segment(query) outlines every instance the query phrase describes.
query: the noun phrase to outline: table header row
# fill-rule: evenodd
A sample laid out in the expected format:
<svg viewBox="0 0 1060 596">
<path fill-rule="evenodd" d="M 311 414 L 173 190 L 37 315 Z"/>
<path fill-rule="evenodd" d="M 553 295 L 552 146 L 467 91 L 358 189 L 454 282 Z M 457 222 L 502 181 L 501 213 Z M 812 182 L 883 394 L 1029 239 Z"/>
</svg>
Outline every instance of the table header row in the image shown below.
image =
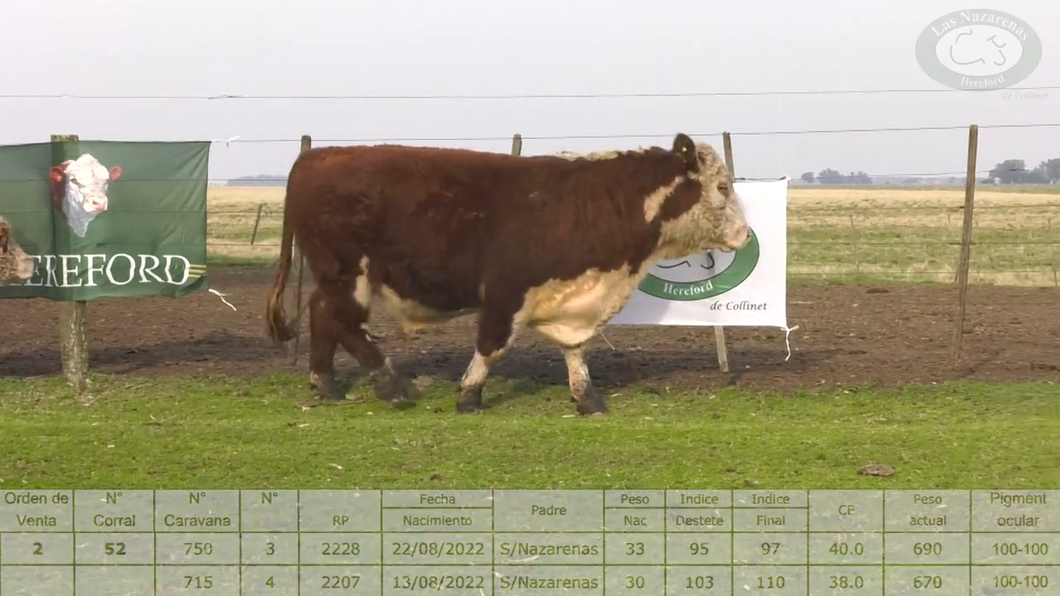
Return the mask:
<svg viewBox="0 0 1060 596">
<path fill-rule="evenodd" d="M 510 531 L 533 532 L 582 531 L 691 531 L 966 531 L 1060 532 L 1060 491 L 837 491 L 529 490 L 463 491 L 257 490 L 39 491 L 4 491 L 0 500 L 0 532 L 52 531 L 181 532 L 292 531 L 312 532 L 345 531 Z"/>
</svg>

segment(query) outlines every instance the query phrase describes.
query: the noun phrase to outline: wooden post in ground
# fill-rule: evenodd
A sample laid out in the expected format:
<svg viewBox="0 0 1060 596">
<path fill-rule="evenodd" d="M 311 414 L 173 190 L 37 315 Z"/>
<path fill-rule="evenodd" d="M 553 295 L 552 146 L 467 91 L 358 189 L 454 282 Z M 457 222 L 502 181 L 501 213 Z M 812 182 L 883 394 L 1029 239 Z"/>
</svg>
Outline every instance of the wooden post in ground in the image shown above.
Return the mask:
<svg viewBox="0 0 1060 596">
<path fill-rule="evenodd" d="M 972 123 L 969 127 L 967 158 L 967 167 L 963 225 L 962 230 L 961 249 L 957 272 L 958 296 L 958 305 L 953 336 L 951 358 L 953 365 L 959 361 L 961 353 L 966 306 L 970 259 L 971 242 L 974 223 L 973 215 L 976 178 L 978 126 Z"/>
<path fill-rule="evenodd" d="M 513 135 L 511 154 L 514 156 L 521 156 L 522 141 L 521 134 L 517 133 Z"/>
<path fill-rule="evenodd" d="M 296 259 L 298 263 L 298 276 L 295 315 L 298 327 L 295 331 L 295 335 L 293 351 L 294 352 L 292 363 L 296 364 L 298 359 L 299 337 L 300 339 L 301 325 L 302 293 L 304 277 L 304 257 L 295 246 L 296 255 Z M 312 143 L 310 135 L 303 135 L 301 138 L 300 155 L 305 153 L 311 149 Z M 285 217 L 285 211 L 283 217 Z"/>
<path fill-rule="evenodd" d="M 63 375 L 79 394 L 87 388 L 89 364 L 89 352 L 86 329 L 87 321 L 87 305 L 85 301 L 63 301 L 59 303 L 60 349 Z M 57 165 L 63 161 L 77 158 L 79 137 L 75 135 L 51 135 L 53 165 Z"/>
<path fill-rule="evenodd" d="M 716 347 L 719 369 L 724 373 L 728 373 L 730 369 L 729 364 L 726 339 L 723 326 L 714 326 L 715 331 Z M 731 140 L 731 136 L 729 132 L 723 132 L 723 138 L 724 154 L 726 163 L 731 175 L 735 177 L 734 171 L 733 154 Z"/>
</svg>

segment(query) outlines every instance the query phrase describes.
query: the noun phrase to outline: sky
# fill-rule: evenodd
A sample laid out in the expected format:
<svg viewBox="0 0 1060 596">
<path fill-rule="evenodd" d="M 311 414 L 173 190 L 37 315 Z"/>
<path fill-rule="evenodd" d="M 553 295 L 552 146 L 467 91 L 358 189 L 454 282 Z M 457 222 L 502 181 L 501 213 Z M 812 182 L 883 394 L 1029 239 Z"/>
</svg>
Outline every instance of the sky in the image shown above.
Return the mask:
<svg viewBox="0 0 1060 596">
<path fill-rule="evenodd" d="M 0 91 L 0 145 L 44 142 L 53 134 L 76 134 L 86 140 L 168 141 L 211 140 L 210 177 L 216 180 L 255 174 L 286 175 L 304 133 L 313 136 L 315 146 L 386 142 L 509 151 L 513 132 L 524 135 L 523 155 L 669 145 L 679 131 L 721 147 L 720 131 L 731 131 L 737 176 L 767 178 L 831 169 L 875 174 L 959 174 L 966 169 L 967 130 L 773 135 L 740 133 L 980 124 L 978 170 L 984 172 L 1006 158 L 1024 159 L 1029 167 L 1060 154 L 1059 127 L 989 129 L 993 124 L 1060 123 L 1060 2 L 1041 0 L 970 3 L 949 1 L 751 0 L 720 2 L 713 0 L 535 0 L 529 3 L 506 0 L 255 0 L 51 0 L 45 3 L 11 2 L 0 22 L 0 52 L 5 66 Z M 946 13 L 968 9 L 1001 9 L 1030 25 L 1043 43 L 1040 65 L 1016 87 L 1058 86 L 1024 96 L 1003 91 L 750 96 L 442 99 L 314 99 L 305 96 L 640 94 L 910 89 L 935 91 L 948 89 L 925 74 L 913 53 L 918 35 Z M 11 97 L 44 94 L 106 96 L 88 99 Z M 145 99 L 141 96 L 188 96 L 192 99 Z M 610 138 L 534 139 L 580 135 Z M 225 95 L 249 96 L 243 99 L 205 99 Z"/>
</svg>

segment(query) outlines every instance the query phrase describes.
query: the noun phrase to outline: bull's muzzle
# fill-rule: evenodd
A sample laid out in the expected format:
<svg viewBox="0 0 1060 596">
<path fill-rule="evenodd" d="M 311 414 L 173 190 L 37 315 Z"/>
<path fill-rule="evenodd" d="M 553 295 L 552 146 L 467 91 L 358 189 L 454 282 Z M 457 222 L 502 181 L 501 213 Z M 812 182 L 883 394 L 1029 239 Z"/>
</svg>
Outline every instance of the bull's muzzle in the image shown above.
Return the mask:
<svg viewBox="0 0 1060 596">
<path fill-rule="evenodd" d="M 720 250 L 723 252 L 732 252 L 741 249 L 747 245 L 751 238 L 751 230 L 749 226 L 744 225 L 737 228 L 724 236 Z"/>
<path fill-rule="evenodd" d="M 16 268 L 16 274 L 21 282 L 25 282 L 32 278 L 34 274 L 35 264 L 34 259 L 28 255 L 23 255 L 18 258 Z"/>
</svg>

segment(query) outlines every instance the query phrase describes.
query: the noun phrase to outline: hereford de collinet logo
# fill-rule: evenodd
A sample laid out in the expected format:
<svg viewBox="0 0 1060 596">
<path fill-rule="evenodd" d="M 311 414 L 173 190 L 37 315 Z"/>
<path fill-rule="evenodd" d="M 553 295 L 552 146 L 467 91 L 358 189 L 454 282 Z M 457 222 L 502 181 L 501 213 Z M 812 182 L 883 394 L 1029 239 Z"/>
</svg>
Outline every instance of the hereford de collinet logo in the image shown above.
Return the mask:
<svg viewBox="0 0 1060 596">
<path fill-rule="evenodd" d="M 748 279 L 757 265 L 760 257 L 759 239 L 752 228 L 751 237 L 746 246 L 739 250 L 727 253 L 715 251 L 688 256 L 680 259 L 660 261 L 653 266 L 639 287 L 639 291 L 657 298 L 674 301 L 696 301 L 714 297 L 731 290 Z"/>
<path fill-rule="evenodd" d="M 1010 14 L 991 9 L 967 9 L 946 14 L 929 24 L 916 39 L 915 56 L 922 70 L 938 83 L 957 90 L 989 90 L 1006 88 L 1024 80 L 1035 70 L 1042 58 L 1042 43 L 1037 33 L 1026 22 Z"/>
<path fill-rule="evenodd" d="M 86 153 L 74 160 L 67 160 L 51 168 L 49 175 L 49 181 L 54 209 L 60 213 L 76 236 L 84 238 L 92 221 L 107 210 L 110 204 L 107 195 L 110 183 L 121 176 L 123 170 L 119 165 L 108 168 L 92 155 Z"/>
</svg>

